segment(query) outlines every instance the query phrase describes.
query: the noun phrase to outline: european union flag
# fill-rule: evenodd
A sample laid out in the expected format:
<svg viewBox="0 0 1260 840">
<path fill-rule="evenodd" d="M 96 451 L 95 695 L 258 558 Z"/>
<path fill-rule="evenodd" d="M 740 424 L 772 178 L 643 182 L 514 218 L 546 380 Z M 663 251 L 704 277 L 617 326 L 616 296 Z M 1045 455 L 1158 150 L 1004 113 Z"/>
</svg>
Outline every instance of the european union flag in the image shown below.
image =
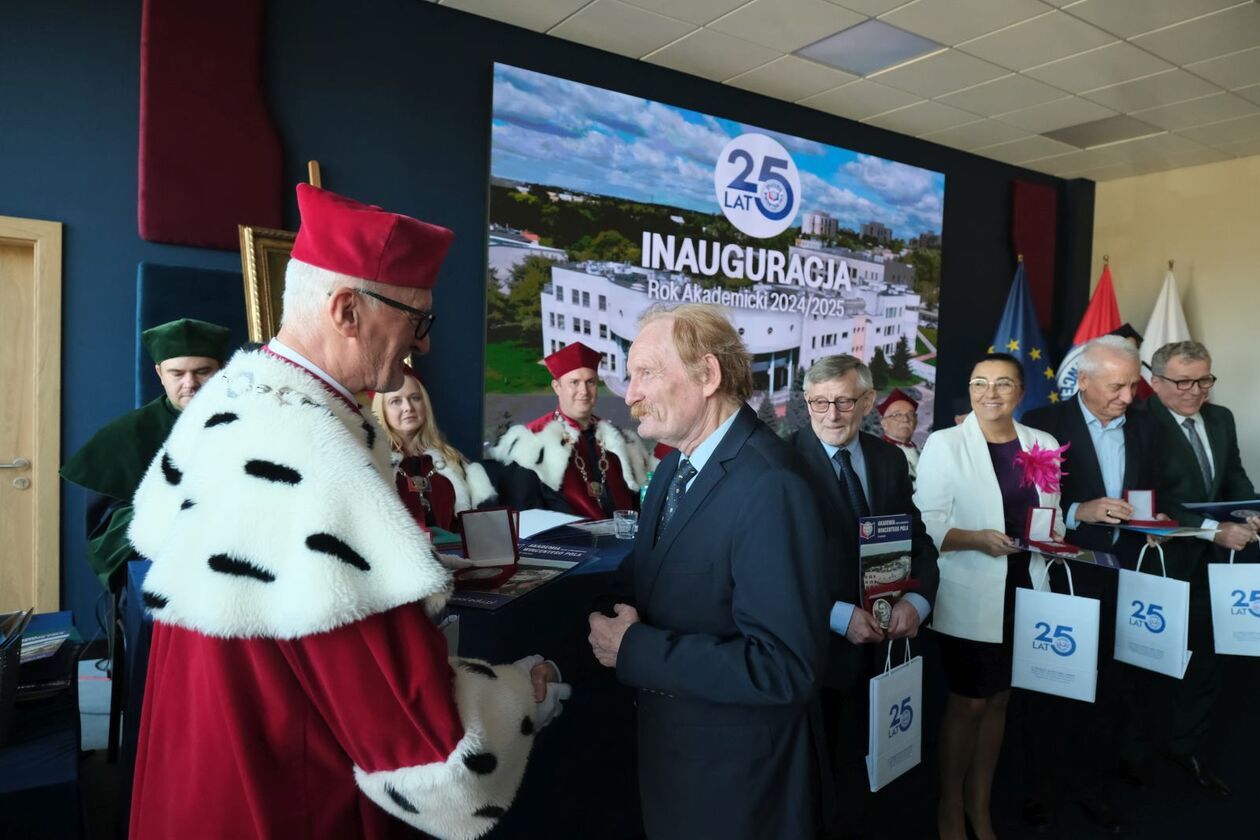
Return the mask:
<svg viewBox="0 0 1260 840">
<path fill-rule="evenodd" d="M 1018 265 L 1003 313 L 988 352 L 1005 352 L 1020 360 L 1024 367 L 1025 377 L 1025 394 L 1014 415 L 1017 420 L 1027 411 L 1058 401 L 1058 395 L 1055 389 L 1055 372 L 1050 366 L 1050 359 L 1045 342 L 1039 328 L 1031 296 L 1027 287 L 1023 260 Z"/>
</svg>

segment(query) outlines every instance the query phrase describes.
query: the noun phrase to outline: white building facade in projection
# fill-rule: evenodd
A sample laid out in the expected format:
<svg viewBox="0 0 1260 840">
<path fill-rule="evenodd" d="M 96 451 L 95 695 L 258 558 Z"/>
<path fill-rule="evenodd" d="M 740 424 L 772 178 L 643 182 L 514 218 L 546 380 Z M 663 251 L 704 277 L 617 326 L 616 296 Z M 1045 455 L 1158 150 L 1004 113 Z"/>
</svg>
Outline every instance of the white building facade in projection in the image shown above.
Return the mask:
<svg viewBox="0 0 1260 840">
<path fill-rule="evenodd" d="M 755 282 L 741 289 L 710 288 L 733 314 L 734 323 L 753 357 L 754 389 L 769 392 L 776 404 L 787 400 L 795 369 L 808 367 L 824 356 L 847 353 L 869 362 L 879 348 L 890 361 L 899 340 L 905 336 L 912 354 L 915 350 L 921 297 L 913 291 L 913 268 L 897 262 L 867 259 L 846 250 L 822 248 L 815 240 L 802 239 L 788 255 L 821 256 L 842 261 L 844 275 L 833 291 Z M 543 355 L 579 340 L 605 354 L 600 373 L 609 389 L 620 395 L 626 391 L 625 360 L 642 312 L 654 303 L 693 300 L 701 290 L 691 275 L 622 263 L 557 263 L 551 270 L 551 283 L 542 290 L 541 303 Z M 775 311 L 774 304 L 784 294 L 808 296 L 810 305 L 793 307 L 788 311 Z M 824 314 L 808 314 L 820 311 L 814 298 L 825 298 Z M 930 378 L 934 367 L 924 371 Z"/>
</svg>

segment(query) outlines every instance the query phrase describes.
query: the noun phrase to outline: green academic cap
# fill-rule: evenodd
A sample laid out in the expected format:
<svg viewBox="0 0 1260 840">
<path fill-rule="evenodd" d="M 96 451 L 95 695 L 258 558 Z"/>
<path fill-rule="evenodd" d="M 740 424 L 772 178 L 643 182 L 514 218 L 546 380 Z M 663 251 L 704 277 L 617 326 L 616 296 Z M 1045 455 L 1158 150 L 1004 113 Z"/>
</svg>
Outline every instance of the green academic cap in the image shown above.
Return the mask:
<svg viewBox="0 0 1260 840">
<path fill-rule="evenodd" d="M 184 318 L 156 326 L 144 331 L 141 335 L 142 342 L 155 363 L 160 364 L 169 358 L 194 356 L 213 358 L 221 363 L 226 360 L 230 331 L 222 326 L 199 320 Z"/>
</svg>

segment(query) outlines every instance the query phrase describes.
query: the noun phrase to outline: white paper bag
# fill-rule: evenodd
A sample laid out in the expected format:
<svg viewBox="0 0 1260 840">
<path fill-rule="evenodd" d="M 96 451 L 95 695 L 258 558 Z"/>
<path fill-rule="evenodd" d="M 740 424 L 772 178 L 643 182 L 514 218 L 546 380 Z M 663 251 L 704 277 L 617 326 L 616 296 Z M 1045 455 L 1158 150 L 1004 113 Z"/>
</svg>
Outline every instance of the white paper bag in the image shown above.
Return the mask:
<svg viewBox="0 0 1260 840">
<path fill-rule="evenodd" d="M 871 792 L 877 791 L 920 763 L 921 757 L 922 683 L 922 657 L 910 657 L 910 644 L 906 640 L 906 662 L 896 667 L 891 667 L 892 642 L 890 642 L 884 673 L 871 679 L 869 683 L 869 716 L 867 768 Z"/>
<path fill-rule="evenodd" d="M 1183 677 L 1191 655 L 1188 645 L 1189 583 L 1165 576 L 1163 546 L 1156 545 L 1160 557 L 1162 574 L 1141 573 L 1142 560 L 1148 547 L 1144 545 L 1138 559 L 1137 571 L 1119 570 L 1114 656 L 1116 660 L 1178 679 Z"/>
<path fill-rule="evenodd" d="M 1092 703 L 1096 694 L 1099 633 L 1099 603 L 1096 599 L 1074 596 L 1070 566 L 1066 565 L 1070 595 L 1020 588 L 1016 592 L 1015 623 L 1013 639 L 1012 686 Z"/>
<path fill-rule="evenodd" d="M 1234 552 L 1230 551 L 1230 563 L 1212 563 L 1208 565 L 1211 605 L 1216 653 L 1249 656 L 1260 656 L 1260 564 L 1234 564 Z"/>
</svg>

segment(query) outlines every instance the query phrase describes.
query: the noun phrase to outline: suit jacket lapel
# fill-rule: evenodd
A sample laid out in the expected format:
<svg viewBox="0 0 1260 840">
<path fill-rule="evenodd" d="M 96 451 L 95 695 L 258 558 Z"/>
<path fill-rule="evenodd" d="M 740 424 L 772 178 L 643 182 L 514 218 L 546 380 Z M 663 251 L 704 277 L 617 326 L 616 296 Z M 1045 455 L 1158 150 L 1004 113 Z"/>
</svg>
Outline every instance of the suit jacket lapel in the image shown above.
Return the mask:
<svg viewBox="0 0 1260 840">
<path fill-rule="evenodd" d="M 802 444 L 799 448 L 811 471 L 818 479 L 817 486 L 822 488 L 827 497 L 827 511 L 835 511 L 836 522 L 838 522 L 843 546 L 857 546 L 856 514 L 849 501 L 846 493 L 842 492 L 834 465 L 811 427 L 803 427 L 800 433 Z M 868 474 L 870 463 L 868 459 Z"/>
<path fill-rule="evenodd" d="M 676 451 L 666 457 L 655 472 L 640 515 L 640 524 L 636 541 L 635 589 L 640 604 L 646 604 L 646 597 L 650 583 L 655 577 L 660 561 L 655 553 L 653 544 L 656 537 L 656 529 L 668 489 L 677 470 L 681 455 Z"/>
<path fill-rule="evenodd" d="M 1180 416 L 1173 413 L 1158 400 L 1154 395 L 1150 400 L 1152 404 L 1152 410 L 1159 422 L 1164 424 L 1169 434 L 1164 436 L 1172 439 L 1172 451 L 1165 455 L 1166 467 L 1174 472 L 1183 472 L 1194 476 L 1196 481 L 1202 486 L 1205 494 L 1203 500 L 1211 499 L 1211 488 L 1203 486 L 1198 462 L 1185 430 L 1180 424 Z"/>
<path fill-rule="evenodd" d="M 734 422 L 699 474 L 695 477 L 664 532 L 660 534 L 647 566 L 645 579 L 647 600 L 649 601 L 663 561 L 674 541 L 684 528 L 689 520 L 726 474 L 725 462 L 736 456 L 756 426 L 756 416 L 747 405 L 742 405 Z"/>
<path fill-rule="evenodd" d="M 1134 415 L 1129 414 L 1123 427 L 1125 443 L 1125 468 L 1122 483 L 1123 489 L 1153 490 L 1153 487 L 1139 487 L 1139 479 L 1144 473 L 1140 458 L 1144 454 L 1150 457 L 1152 453 L 1142 453 L 1143 446 L 1139 436 L 1140 425 L 1134 421 Z"/>
<path fill-rule="evenodd" d="M 887 496 L 891 481 L 884 480 L 884 471 L 887 465 L 874 441 L 874 437 L 859 433 L 859 444 L 862 450 L 867 474 L 868 502 L 872 515 L 878 515 L 888 513 L 903 513 L 903 511 L 889 511 L 890 502 Z M 905 457 L 899 450 L 898 457 Z"/>
<path fill-rule="evenodd" d="M 1214 500 L 1218 499 L 1223 482 L 1227 456 L 1225 430 L 1216 412 L 1212 411 L 1209 404 L 1205 404 L 1200 412 L 1211 452 L 1213 472 L 1212 486 L 1209 491 L 1209 499 Z"/>
</svg>

